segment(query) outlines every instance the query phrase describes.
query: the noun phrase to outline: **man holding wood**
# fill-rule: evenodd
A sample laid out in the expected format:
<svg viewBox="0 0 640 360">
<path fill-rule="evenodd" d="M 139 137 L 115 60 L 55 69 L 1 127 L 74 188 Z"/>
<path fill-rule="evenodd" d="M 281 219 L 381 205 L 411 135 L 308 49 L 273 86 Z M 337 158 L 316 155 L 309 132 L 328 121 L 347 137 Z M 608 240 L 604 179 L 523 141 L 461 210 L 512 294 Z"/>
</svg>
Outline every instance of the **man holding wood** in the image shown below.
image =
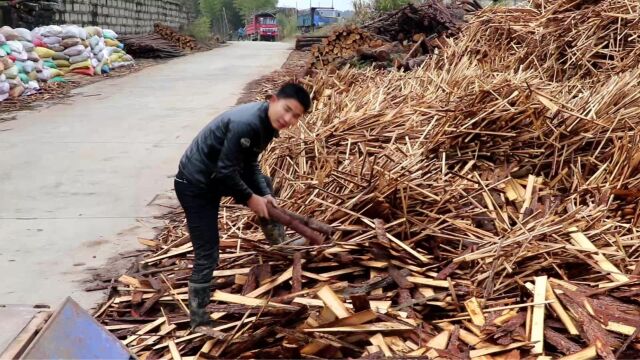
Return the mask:
<svg viewBox="0 0 640 360">
<path fill-rule="evenodd" d="M 181 158 L 174 184 L 177 196 L 184 210 L 195 255 L 194 263 L 189 283 L 189 307 L 192 329 L 201 326 L 210 326 L 212 322 L 205 308 L 210 302 L 212 276 L 219 259 L 218 209 L 223 196 L 232 196 L 236 202 L 247 205 L 257 216 L 266 238 L 273 245 L 284 242 L 284 229 L 281 224 L 269 219 L 268 204 L 276 205 L 271 180 L 261 172 L 258 162 L 258 157 L 274 138 L 278 137 L 278 132 L 294 125 L 311 106 L 310 94 L 300 85 L 290 83 L 285 85 L 267 101 L 250 103 L 235 107 L 221 114 L 208 124 L 196 137 Z"/>
</svg>

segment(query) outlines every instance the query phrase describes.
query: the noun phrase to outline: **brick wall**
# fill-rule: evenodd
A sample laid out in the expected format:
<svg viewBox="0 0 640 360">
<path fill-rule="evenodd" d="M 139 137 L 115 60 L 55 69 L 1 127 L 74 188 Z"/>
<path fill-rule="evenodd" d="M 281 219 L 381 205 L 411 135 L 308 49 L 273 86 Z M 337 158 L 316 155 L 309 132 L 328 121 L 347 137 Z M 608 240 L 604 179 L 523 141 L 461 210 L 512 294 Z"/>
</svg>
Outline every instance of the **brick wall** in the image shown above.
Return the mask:
<svg viewBox="0 0 640 360">
<path fill-rule="evenodd" d="M 122 34 L 143 34 L 152 31 L 154 22 L 161 22 L 176 28 L 182 27 L 193 19 L 193 15 L 187 12 L 181 0 L 59 0 L 61 4 L 56 22 L 60 24 L 76 24 L 84 26 L 93 25 L 111 29 Z"/>
</svg>

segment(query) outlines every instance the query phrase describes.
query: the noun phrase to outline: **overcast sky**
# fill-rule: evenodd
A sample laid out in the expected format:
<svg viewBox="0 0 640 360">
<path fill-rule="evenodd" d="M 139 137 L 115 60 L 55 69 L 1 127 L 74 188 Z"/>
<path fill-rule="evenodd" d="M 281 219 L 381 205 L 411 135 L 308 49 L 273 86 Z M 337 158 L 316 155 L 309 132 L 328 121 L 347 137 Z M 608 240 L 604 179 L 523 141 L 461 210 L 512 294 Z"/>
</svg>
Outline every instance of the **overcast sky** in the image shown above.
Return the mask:
<svg viewBox="0 0 640 360">
<path fill-rule="evenodd" d="M 279 0 L 278 7 L 296 7 L 296 3 L 298 9 L 308 9 L 310 6 L 311 1 L 311 6 L 322 7 L 330 7 L 332 4 L 332 0 Z M 353 10 L 352 0 L 333 0 L 333 7 L 338 10 Z"/>
</svg>

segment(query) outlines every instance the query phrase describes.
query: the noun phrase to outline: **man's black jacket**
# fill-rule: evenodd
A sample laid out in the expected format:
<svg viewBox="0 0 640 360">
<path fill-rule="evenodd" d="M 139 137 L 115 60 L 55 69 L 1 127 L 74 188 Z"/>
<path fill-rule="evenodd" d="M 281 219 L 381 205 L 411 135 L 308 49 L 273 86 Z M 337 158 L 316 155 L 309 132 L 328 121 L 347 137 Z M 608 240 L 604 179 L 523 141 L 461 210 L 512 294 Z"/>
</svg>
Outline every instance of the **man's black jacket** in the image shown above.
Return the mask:
<svg viewBox="0 0 640 360">
<path fill-rule="evenodd" d="M 231 194 L 238 203 L 246 203 L 253 193 L 241 178 L 251 178 L 260 188 L 262 194 L 270 194 L 258 164 L 258 156 L 279 133 L 271 125 L 268 116 L 268 102 L 255 102 L 235 107 L 221 114 L 208 124 L 196 137 L 181 158 L 179 167 L 189 183 L 205 188 L 209 188 L 213 185 L 218 186 L 224 186 L 224 192 Z"/>
</svg>

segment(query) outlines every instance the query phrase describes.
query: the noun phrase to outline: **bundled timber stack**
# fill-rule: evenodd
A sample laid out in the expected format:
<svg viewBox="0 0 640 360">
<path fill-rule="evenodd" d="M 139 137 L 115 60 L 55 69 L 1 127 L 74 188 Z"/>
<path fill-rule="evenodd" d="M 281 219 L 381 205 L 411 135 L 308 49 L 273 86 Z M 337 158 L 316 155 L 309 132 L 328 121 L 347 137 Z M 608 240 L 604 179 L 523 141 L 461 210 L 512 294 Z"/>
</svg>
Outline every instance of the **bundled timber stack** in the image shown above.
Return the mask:
<svg viewBox="0 0 640 360">
<path fill-rule="evenodd" d="M 295 50 L 303 50 L 308 49 L 317 44 L 322 44 L 322 41 L 328 37 L 328 35 L 302 35 L 296 37 Z"/>
<path fill-rule="evenodd" d="M 313 45 L 311 48 L 312 62 L 311 67 L 317 69 L 322 69 L 334 65 L 339 67 L 345 64 L 357 55 L 357 49 L 364 46 L 373 48 L 377 48 L 385 44 L 383 41 L 375 38 L 365 31 L 355 25 L 344 25 L 335 29 L 318 45 Z"/>
<path fill-rule="evenodd" d="M 154 23 L 154 33 L 159 35 L 164 39 L 176 45 L 180 48 L 184 50 L 197 50 L 199 47 L 197 41 L 193 38 L 189 36 L 181 34 L 177 31 L 171 27 L 160 23 Z"/>
<path fill-rule="evenodd" d="M 136 58 L 171 58 L 185 55 L 182 49 L 170 42 L 165 40 L 158 34 L 149 34 L 145 35 L 123 35 L 121 38 L 125 45 L 125 51 Z"/>
<path fill-rule="evenodd" d="M 117 290 L 95 315 L 143 359 L 189 356 L 228 358 L 376 358 L 387 357 L 501 359 L 539 358 L 592 359 L 636 358 L 640 350 L 640 139 L 640 71 L 632 58 L 633 22 L 617 28 L 603 27 L 605 36 L 576 24 L 563 24 L 580 28 L 594 39 L 620 38 L 615 65 L 588 76 L 578 70 L 564 82 L 548 76 L 557 69 L 540 67 L 524 70 L 505 55 L 488 68 L 482 57 L 463 53 L 478 35 L 472 24 L 456 42 L 412 73 L 348 69 L 318 72 L 316 78 L 301 80 L 314 92 L 314 110 L 294 131 L 284 132 L 262 157 L 263 167 L 273 176 L 281 207 L 331 225 L 337 232 L 319 246 L 267 246 L 248 210 L 228 204 L 221 208 L 221 257 L 210 307 L 216 327 L 205 335 L 188 330 L 186 286 L 193 261 L 191 245 L 179 212 L 156 240 L 140 240 L 152 250 L 128 274 L 106 285 Z M 545 2 L 546 7 L 568 13 L 558 17 L 573 23 L 572 13 L 586 23 L 597 24 L 606 13 L 620 21 L 640 16 L 640 5 L 611 0 L 587 3 Z M 571 59 L 572 64 L 588 63 L 602 47 L 600 41 L 590 50 L 569 48 L 564 50 L 584 57 Z M 486 43 L 488 52 L 503 48 L 501 43 Z"/>
</svg>

